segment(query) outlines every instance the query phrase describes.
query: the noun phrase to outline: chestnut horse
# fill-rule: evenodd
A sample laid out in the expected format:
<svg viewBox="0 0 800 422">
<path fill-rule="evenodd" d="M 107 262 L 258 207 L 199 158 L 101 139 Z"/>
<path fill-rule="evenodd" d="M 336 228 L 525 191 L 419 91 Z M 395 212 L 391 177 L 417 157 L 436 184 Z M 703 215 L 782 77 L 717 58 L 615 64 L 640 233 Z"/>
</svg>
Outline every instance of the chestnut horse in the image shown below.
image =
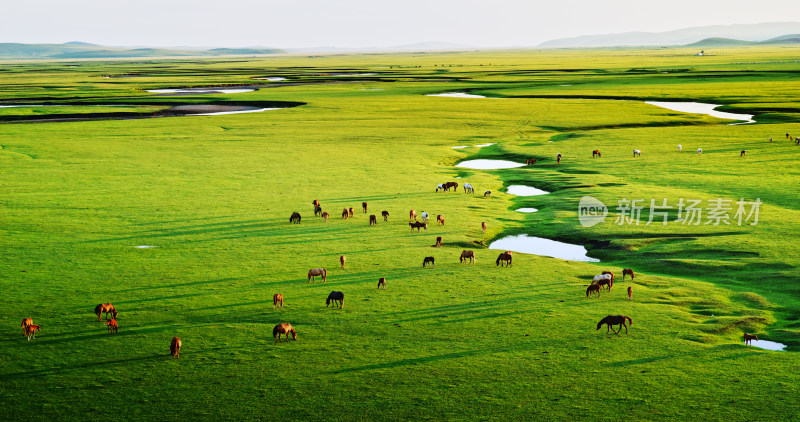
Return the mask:
<svg viewBox="0 0 800 422">
<path fill-rule="evenodd" d="M 604 323 L 608 326 L 607 333 L 609 333 L 609 331 L 613 325 L 620 325 L 619 330 L 615 331 L 616 335 L 620 333 L 623 326 L 624 326 L 626 330 L 626 334 L 628 334 L 628 328 L 624 321 L 627 319 L 629 324 L 632 325 L 632 318 L 622 315 L 618 315 L 614 316 L 611 315 L 604 317 L 601 321 L 597 323 L 597 330 L 599 330 Z"/>
<path fill-rule="evenodd" d="M 416 211 L 412 209 L 412 210 L 409 211 L 409 217 L 410 221 L 413 220 L 417 221 L 417 215 Z"/>
<path fill-rule="evenodd" d="M 293 212 L 289 219 L 290 223 L 295 223 L 300 224 L 301 220 L 301 217 L 299 213 L 297 212 Z"/>
<path fill-rule="evenodd" d="M 354 217 L 354 210 L 351 206 L 348 211 L 349 211 L 349 217 L 352 218 Z"/>
<path fill-rule="evenodd" d="M 283 303 L 284 299 L 282 294 L 278 293 L 279 294 L 274 294 L 273 299 L 273 308 L 274 310 L 278 308 L 279 306 L 282 310 L 284 308 Z"/>
<path fill-rule="evenodd" d="M 423 261 L 423 268 L 424 268 L 429 264 L 434 267 L 435 267 L 435 261 L 434 257 L 425 257 Z"/>
<path fill-rule="evenodd" d="M 367 202 L 362 202 L 362 206 L 364 214 L 365 213 L 367 213 L 367 207 L 368 209 Z"/>
<path fill-rule="evenodd" d="M 436 239 L 436 243 L 431 247 L 441 247 L 442 245 L 442 237 L 440 236 L 439 235 Z"/>
<path fill-rule="evenodd" d="M 381 212 L 381 214 L 383 217 L 385 222 L 388 221 L 389 213 L 389 212 L 385 210 Z"/>
<path fill-rule="evenodd" d="M 347 258 L 343 255 L 340 256 L 340 260 L 341 268 L 344 269 L 345 267 L 346 259 Z"/>
<path fill-rule="evenodd" d="M 342 292 L 338 291 L 332 291 L 329 295 L 326 300 L 326 307 L 328 307 L 332 301 L 335 307 L 338 301 L 340 309 L 344 308 L 343 307 L 343 299 L 344 297 Z"/>
<path fill-rule="evenodd" d="M 344 208 L 342 212 L 342 219 L 346 219 L 345 220 L 349 218 L 349 213 L 347 209 L 348 208 Z"/>
<path fill-rule="evenodd" d="M 323 218 L 325 222 L 327 222 L 329 217 L 329 213 L 327 212 L 323 212 L 322 214 L 322 218 Z"/>
<path fill-rule="evenodd" d="M 381 286 L 385 291 L 386 287 L 386 282 L 385 277 L 381 277 L 378 281 L 378 289 L 381 289 Z"/>
<path fill-rule="evenodd" d="M 181 340 L 177 337 L 173 337 L 173 338 L 170 345 L 170 353 L 173 357 L 174 358 L 179 358 L 179 355 L 180 349 L 182 345 Z"/>
<path fill-rule="evenodd" d="M 112 320 L 107 320 L 105 324 L 106 325 L 108 326 L 108 332 L 111 333 L 117 333 L 118 331 L 118 325 L 116 319 L 110 319 Z"/>
<path fill-rule="evenodd" d="M 601 154 L 599 150 L 593 150 L 593 158 L 597 157 L 601 157 Z"/>
<path fill-rule="evenodd" d="M 561 153 L 558 153 L 557 156 L 557 164 L 561 165 L 560 164 L 560 160 L 561 162 L 562 157 Z"/>
<path fill-rule="evenodd" d="M 40 326 L 38 325 L 29 325 L 25 327 L 24 335 L 28 336 L 28 341 L 32 340 L 31 339 L 31 338 L 35 339 L 35 333 L 36 331 L 40 331 Z"/>
<path fill-rule="evenodd" d="M 463 250 L 460 256 L 460 262 L 463 263 L 467 260 L 470 264 L 474 264 L 476 260 L 475 256 L 474 251 L 469 250 Z"/>
<path fill-rule="evenodd" d="M 752 348 L 752 340 L 756 340 L 758 341 L 757 335 L 753 335 L 746 333 L 744 333 L 744 343 Z"/>
<path fill-rule="evenodd" d="M 587 287 L 586 293 L 586 297 L 589 297 L 591 293 L 595 293 L 598 298 L 600 297 L 600 286 L 596 284 L 592 284 Z"/>
<path fill-rule="evenodd" d="M 486 233 L 487 227 L 486 223 L 482 221 L 481 226 L 483 233 Z"/>
<path fill-rule="evenodd" d="M 98 321 L 101 321 L 101 313 L 105 313 L 106 318 L 108 321 L 108 313 L 112 313 L 113 318 L 117 318 L 117 312 L 114 306 L 108 302 L 104 304 L 100 304 L 95 307 L 95 313 L 98 317 Z"/>
<path fill-rule="evenodd" d="M 437 215 L 437 224 L 440 225 L 445 225 L 445 221 L 442 215 Z"/>
<path fill-rule="evenodd" d="M 308 272 L 308 282 L 312 282 L 312 278 L 315 282 L 315 277 L 317 276 L 321 276 L 322 278 L 322 282 L 326 282 L 327 272 L 327 270 L 323 268 L 318 268 L 314 269 L 310 269 Z"/>
<path fill-rule="evenodd" d="M 632 286 L 629 286 L 627 289 L 628 297 L 629 301 L 632 300 Z"/>
<path fill-rule="evenodd" d="M 532 159 L 527 159 L 526 164 L 527 165 L 532 165 L 536 163 L 536 160 L 531 158 Z"/>
<path fill-rule="evenodd" d="M 369 224 L 370 226 L 377 225 L 377 220 L 376 215 L 370 215 L 369 220 Z"/>
<path fill-rule="evenodd" d="M 412 233 L 415 227 L 419 233 L 420 228 L 423 228 L 427 233 L 427 224 L 416 221 L 412 223 L 408 223 L 411 228 Z"/>
<path fill-rule="evenodd" d="M 319 207 L 321 206 L 319 200 L 316 199 L 312 201 L 312 203 L 315 207 Z"/>
<path fill-rule="evenodd" d="M 502 263 L 504 263 L 508 266 L 512 266 L 512 254 L 509 250 L 505 252 L 501 253 L 498 257 L 496 261 L 496 265 L 502 265 Z"/>
<path fill-rule="evenodd" d="M 285 334 L 288 343 L 288 339 L 289 333 L 291 333 L 294 340 L 297 340 L 296 332 L 294 328 L 290 324 L 286 323 L 276 325 L 273 329 L 273 335 L 277 342 L 282 342 L 281 335 Z"/>
<path fill-rule="evenodd" d="M 457 182 L 446 182 L 444 185 L 444 189 L 446 192 L 449 191 L 450 188 L 453 188 L 455 192 L 457 190 L 458 184 Z"/>
<path fill-rule="evenodd" d="M 26 331 L 26 327 L 33 325 L 32 320 L 32 318 L 25 318 L 22 320 L 21 327 L 23 329 L 23 333 L 24 335 Z"/>
<path fill-rule="evenodd" d="M 631 269 L 623 269 L 623 282 L 624 280 L 626 275 L 630 275 L 632 282 L 634 279 L 634 271 Z"/>
</svg>

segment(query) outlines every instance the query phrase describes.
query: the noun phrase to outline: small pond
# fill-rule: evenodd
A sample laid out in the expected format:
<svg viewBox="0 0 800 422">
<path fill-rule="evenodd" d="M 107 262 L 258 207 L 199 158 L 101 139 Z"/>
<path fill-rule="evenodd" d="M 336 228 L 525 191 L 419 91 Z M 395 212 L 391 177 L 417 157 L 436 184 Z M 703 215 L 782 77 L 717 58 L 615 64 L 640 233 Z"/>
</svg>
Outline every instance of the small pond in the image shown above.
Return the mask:
<svg viewBox="0 0 800 422">
<path fill-rule="evenodd" d="M 525 234 L 515 236 L 511 236 L 496 240 L 489 245 L 489 249 L 504 250 L 536 255 L 547 256 L 555 258 L 575 261 L 592 262 L 600 262 L 599 259 L 592 258 L 587 256 L 587 251 L 585 247 L 543 238 L 529 236 Z"/>
<path fill-rule="evenodd" d="M 784 351 L 787 346 L 781 343 L 765 340 L 752 340 L 751 342 L 753 347 L 756 347 L 769 350 L 776 351 Z"/>
<path fill-rule="evenodd" d="M 644 103 L 676 111 L 689 113 L 704 114 L 723 119 L 741 120 L 744 123 L 738 123 L 736 124 L 751 123 L 756 123 L 753 119 L 753 115 L 730 113 L 717 111 L 713 110 L 721 105 L 693 102 L 671 102 L 647 101 Z"/>
<path fill-rule="evenodd" d="M 485 169 L 489 170 L 494 169 L 505 169 L 523 167 L 527 164 L 504 160 L 480 159 L 475 160 L 469 160 L 463 161 L 455 165 L 457 167 L 476 169 Z"/>
<path fill-rule="evenodd" d="M 485 96 L 481 95 L 464 93 L 456 92 L 448 92 L 450 93 L 431 94 L 427 94 L 427 96 L 442 97 L 467 98 L 488 98 Z"/>
<path fill-rule="evenodd" d="M 511 185 L 506 189 L 507 193 L 517 196 L 531 196 L 542 195 L 550 193 L 546 191 L 532 187 L 523 185 Z"/>
<path fill-rule="evenodd" d="M 525 213 L 531 213 L 538 212 L 538 209 L 534 208 L 526 207 L 528 208 L 520 208 L 515 210 L 515 211 Z"/>
</svg>

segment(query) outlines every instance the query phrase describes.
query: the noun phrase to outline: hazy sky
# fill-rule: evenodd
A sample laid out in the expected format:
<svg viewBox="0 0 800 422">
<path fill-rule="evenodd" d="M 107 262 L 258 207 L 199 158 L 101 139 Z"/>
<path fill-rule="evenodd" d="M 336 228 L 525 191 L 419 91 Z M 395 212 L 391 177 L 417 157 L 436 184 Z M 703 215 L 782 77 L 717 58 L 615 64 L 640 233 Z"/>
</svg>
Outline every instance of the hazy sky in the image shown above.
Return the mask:
<svg viewBox="0 0 800 422">
<path fill-rule="evenodd" d="M 161 0 L 4 0 L 0 9 L 0 42 L 51 43 L 78 41 L 121 46 L 224 46 L 229 47 L 260 46 L 289 48 L 325 46 L 352 47 L 388 46 L 431 41 L 450 42 L 480 47 L 531 46 L 551 39 L 579 35 L 641 31 L 656 32 L 695 26 L 722 24 L 800 21 L 800 7 L 796 0 L 621 0 L 410 0 L 389 2 L 380 0 Z"/>
</svg>

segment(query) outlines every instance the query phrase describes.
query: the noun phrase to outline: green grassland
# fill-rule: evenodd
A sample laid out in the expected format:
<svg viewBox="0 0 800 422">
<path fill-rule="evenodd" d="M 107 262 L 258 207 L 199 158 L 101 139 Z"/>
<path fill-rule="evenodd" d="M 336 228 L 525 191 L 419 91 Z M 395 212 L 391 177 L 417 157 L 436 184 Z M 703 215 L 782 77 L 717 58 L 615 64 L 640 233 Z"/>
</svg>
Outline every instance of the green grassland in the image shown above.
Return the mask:
<svg viewBox="0 0 800 422">
<path fill-rule="evenodd" d="M 795 420 L 800 418 L 800 337 L 797 179 L 800 150 L 783 133 L 800 133 L 800 49 L 788 47 L 723 48 L 699 58 L 689 49 L 571 50 L 211 59 L 8 63 L 0 67 L 0 104 L 59 104 L 90 116 L 94 104 L 125 104 L 125 112 L 184 104 L 303 103 L 297 107 L 249 114 L 116 120 L 113 107 L 103 107 L 103 120 L 0 123 L 0 327 L 0 420 L 160 420 L 165 419 L 424 420 Z M 763 202 L 758 225 L 614 225 L 615 205 L 619 199 L 759 199 Z M 494 265 L 499 251 L 486 249 L 491 240 L 519 232 L 583 245 L 602 263 L 587 263 L 516 253 L 510 269 Z M 729 126 L 730 121 L 667 110 L 640 102 L 654 99 L 693 100 L 725 105 L 725 111 L 755 114 L 758 124 Z M 577 219 L 578 200 L 589 194 L 612 208 L 606 223 L 584 228 Z M 145 89 L 255 85 L 259 90 L 237 94 L 158 96 Z M 527 159 L 537 158 L 535 166 L 505 170 L 468 170 L 453 165 L 467 158 Z M 591 277 L 607 269 L 618 274 L 614 289 L 595 300 L 583 294 Z M 446 226 L 429 225 L 427 233 L 408 231 L 409 209 L 444 215 Z M 107 301 L 119 309 L 119 334 L 110 336 L 91 311 Z M 628 335 L 594 330 L 598 320 L 612 313 L 634 318 Z M 774 352 L 742 345 L 743 331 L 789 345 L 789 352 Z M 298 341 L 274 345 L 271 327 L 287 321 L 297 329 Z M 444 181 L 472 182 L 477 194 L 433 192 Z M 552 193 L 520 198 L 504 192 L 511 183 L 531 185 Z M 18 324 L 28 316 L 43 329 L 27 343 Z M 306 271 L 319 266 L 329 270 L 327 283 L 306 283 Z M 344 309 L 325 308 L 325 297 L 335 289 L 345 293 Z M 453 90 L 500 98 L 453 98 L 424 96 Z M 0 108 L 0 113 L 57 113 L 61 106 L 27 109 Z M 174 335 L 183 339 L 182 359 L 170 359 L 168 345 Z M 464 248 L 476 251 L 476 265 L 460 264 L 457 257 Z M 332 216 L 327 223 L 313 215 L 313 198 Z M 636 269 L 636 282 L 620 281 L 622 267 Z M 286 309 L 272 310 L 272 294 L 283 293 Z M 343 207 L 356 209 L 354 219 L 339 219 Z M 435 256 L 436 268 L 421 268 L 425 256 Z M 294 210 L 304 217 L 298 226 L 287 221 Z M 541 209 L 535 214 L 514 212 L 525 205 Z M 341 72 L 378 73 L 372 76 L 334 76 Z M 378 277 L 387 277 L 387 290 L 376 290 Z M 378 226 L 368 226 L 368 214 L 378 214 Z M 444 248 L 431 248 L 437 235 L 444 238 Z M 262 77 L 286 77 L 286 82 L 267 82 Z M 344 270 L 337 263 L 342 253 L 349 259 Z M 623 291 L 633 285 L 634 301 Z"/>
</svg>

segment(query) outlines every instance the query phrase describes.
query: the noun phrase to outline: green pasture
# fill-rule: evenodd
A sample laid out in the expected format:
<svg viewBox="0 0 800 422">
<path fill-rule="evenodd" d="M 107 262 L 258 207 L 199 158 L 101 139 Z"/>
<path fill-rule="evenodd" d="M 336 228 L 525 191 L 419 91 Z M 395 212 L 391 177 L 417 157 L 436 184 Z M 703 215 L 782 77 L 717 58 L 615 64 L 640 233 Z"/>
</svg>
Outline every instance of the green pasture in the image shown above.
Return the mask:
<svg viewBox="0 0 800 422">
<path fill-rule="evenodd" d="M 0 115 L 102 114 L 102 120 L 59 122 L 0 122 L 0 361 L 0 419 L 209 420 L 698 420 L 795 420 L 800 418 L 800 296 L 797 245 L 799 148 L 783 134 L 800 134 L 797 77 L 800 71 L 800 49 L 786 47 L 719 49 L 699 58 L 689 49 L 613 49 L 351 55 L 116 61 L 9 62 L 0 66 L 0 105 L 25 104 L 27 108 L 0 108 Z M 762 201 L 758 225 L 681 225 L 673 208 L 668 225 L 646 224 L 650 198 L 675 205 L 679 199 Z M 515 253 L 511 268 L 495 266 L 498 250 L 487 249 L 492 240 L 521 233 L 583 245 L 600 264 Z M 304 105 L 259 113 L 118 120 L 113 113 L 152 112 L 178 104 L 265 104 L 275 102 Z M 711 102 L 727 111 L 755 114 L 758 124 L 729 126 L 729 120 L 672 111 L 642 103 L 655 99 Z M 256 85 L 257 91 L 235 94 L 162 96 L 146 89 Z M 578 203 L 582 196 L 594 196 L 610 208 L 605 223 L 587 228 L 578 223 Z M 470 170 L 453 166 L 472 158 L 537 160 L 536 165 L 506 170 Z M 646 200 L 641 224 L 615 224 L 616 207 L 622 198 Z M 110 335 L 92 312 L 96 304 L 108 302 L 118 307 L 119 334 Z M 592 277 L 606 269 L 616 273 L 615 288 L 589 300 L 584 292 Z M 594 329 L 601 317 L 625 314 L 634 319 L 627 336 Z M 784 353 L 743 346 L 743 332 L 789 345 Z M 299 340 L 275 344 L 270 329 L 283 321 L 295 326 Z M 431 214 L 427 233 L 408 230 L 410 209 Z M 505 193 L 510 184 L 526 184 L 552 193 L 522 198 Z M 437 183 L 473 183 L 476 194 L 434 192 Z M 42 328 L 28 343 L 18 324 L 27 316 Z M 325 298 L 333 290 L 345 292 L 344 309 L 325 308 Z M 307 283 L 307 270 L 327 267 L 328 282 Z M 425 93 L 468 92 L 495 98 L 425 97 Z M 182 339 L 181 359 L 170 359 L 169 343 L 174 335 Z M 313 215 L 313 198 L 331 215 L 328 223 Z M 459 264 L 461 250 L 475 250 L 476 264 Z M 272 310 L 274 293 L 284 294 L 285 309 Z M 622 267 L 636 270 L 636 281 L 621 280 Z M 436 268 L 421 268 L 426 256 L 435 256 Z M 355 218 L 341 220 L 341 209 L 352 207 Z M 302 224 L 288 223 L 294 210 L 302 214 Z M 536 214 L 514 212 L 519 207 L 538 207 Z M 345 72 L 378 73 L 371 76 L 335 76 Z M 387 277 L 387 290 L 376 290 L 379 277 Z M 431 248 L 437 235 L 444 238 L 443 248 Z M 378 226 L 368 226 L 368 215 L 378 215 Z M 262 77 L 286 77 L 286 82 L 268 82 Z M 339 255 L 347 255 L 346 269 L 339 268 Z"/>
</svg>

